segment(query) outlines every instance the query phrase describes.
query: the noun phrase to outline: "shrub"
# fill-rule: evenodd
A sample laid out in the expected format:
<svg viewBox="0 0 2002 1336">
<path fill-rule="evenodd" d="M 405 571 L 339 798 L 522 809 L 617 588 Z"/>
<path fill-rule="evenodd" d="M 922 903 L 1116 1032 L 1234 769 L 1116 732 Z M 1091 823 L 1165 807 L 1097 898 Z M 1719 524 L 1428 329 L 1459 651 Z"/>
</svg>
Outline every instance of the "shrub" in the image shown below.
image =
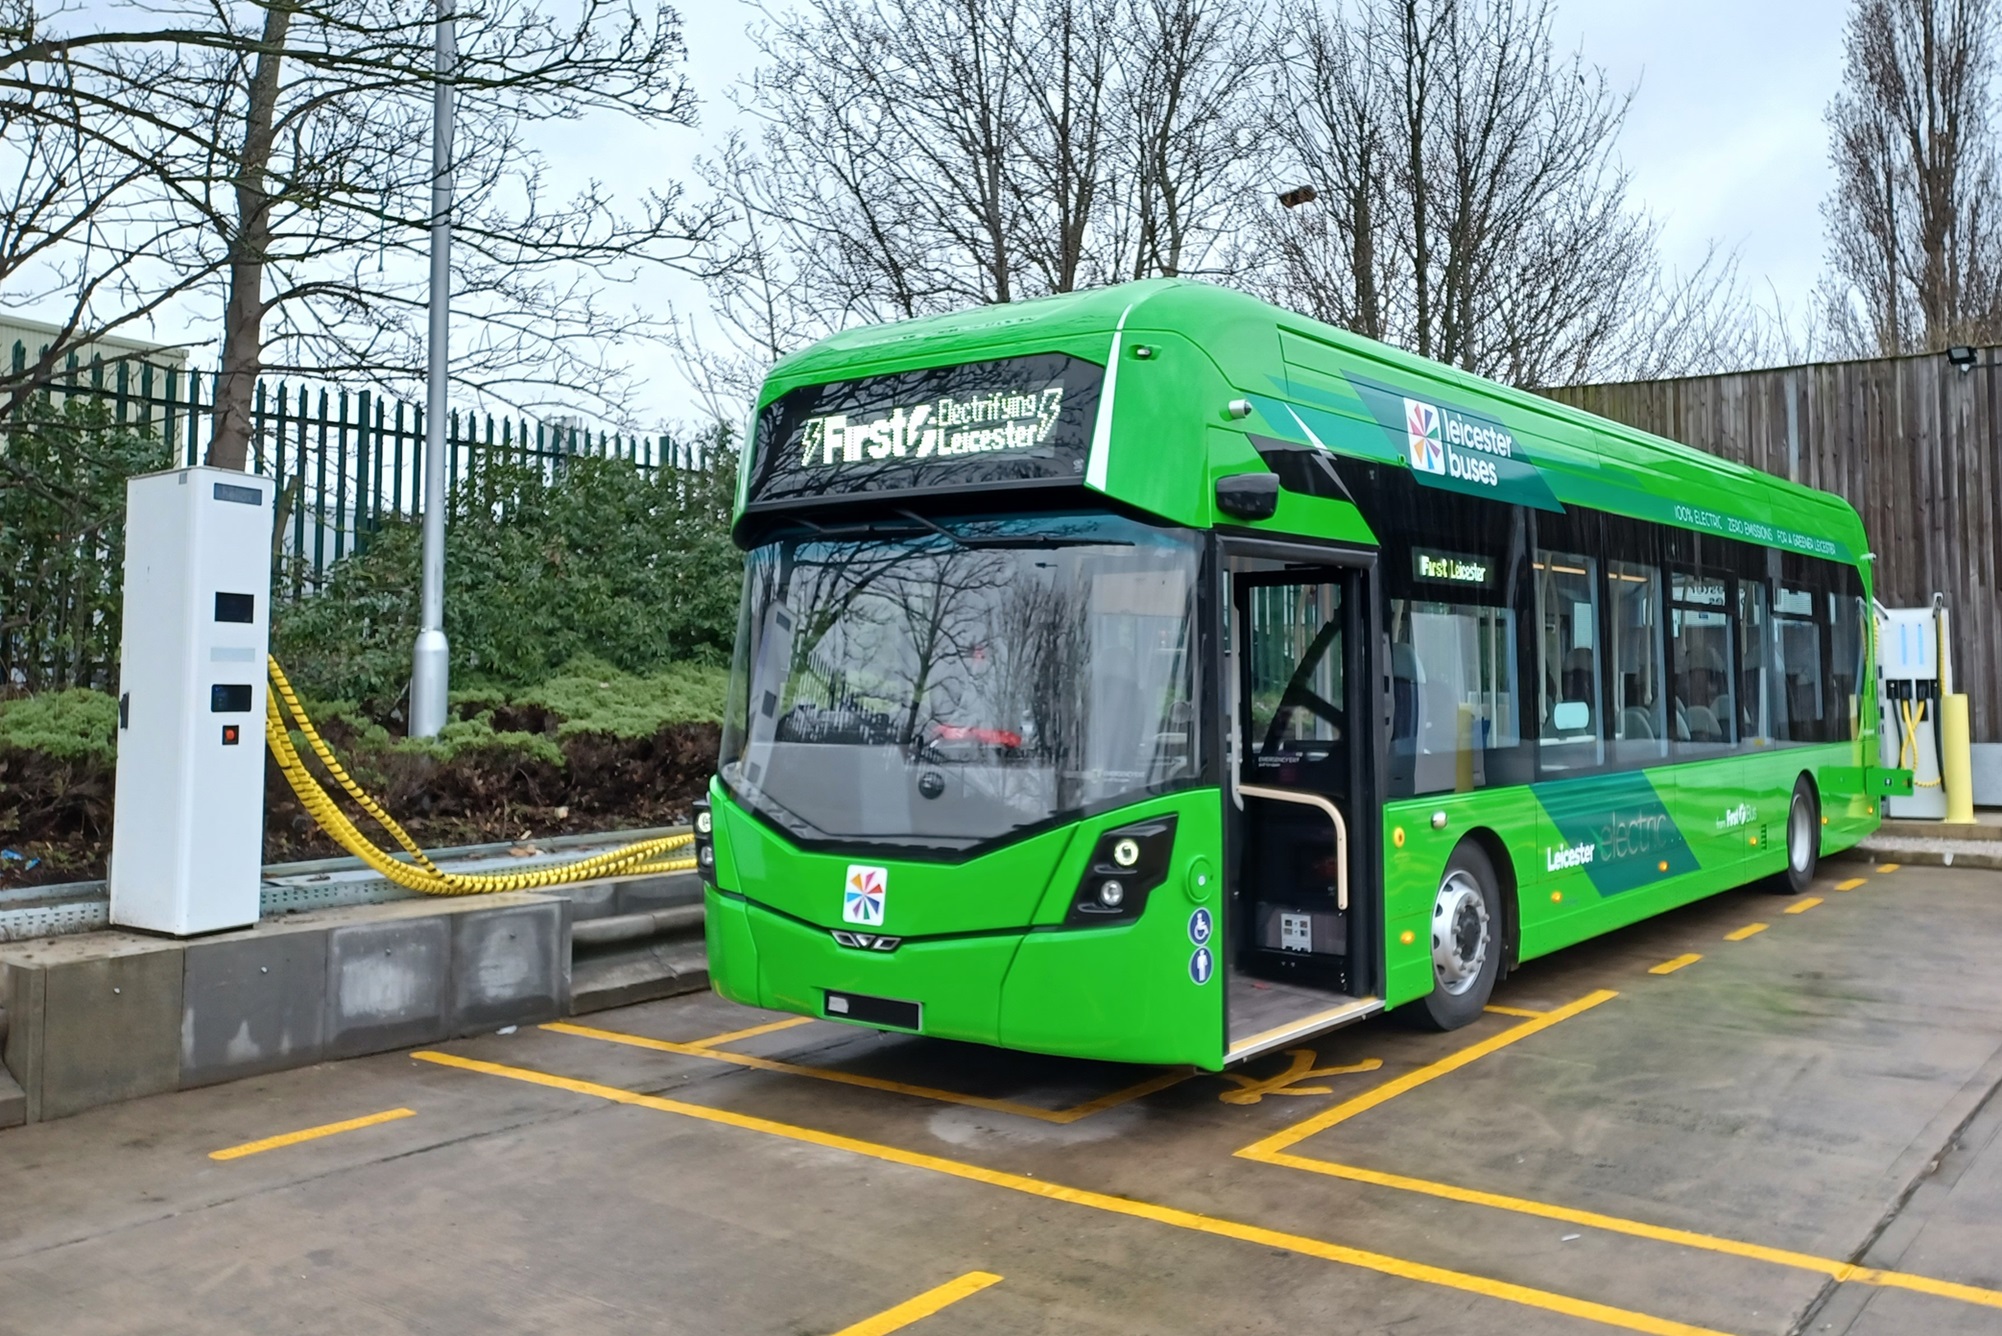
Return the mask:
<svg viewBox="0 0 2002 1336">
<path fill-rule="evenodd" d="M 551 680 L 568 664 L 588 657 L 623 675 L 653 674 L 669 663 L 722 664 L 730 651 L 742 565 L 727 533 L 735 477 L 731 451 L 719 448 L 709 469 L 648 473 L 626 460 L 583 457 L 570 461 L 552 482 L 535 469 L 488 460 L 464 479 L 452 499 L 446 546 L 446 624 L 456 682 L 508 691 Z M 302 689 L 316 696 L 356 701 L 378 719 L 393 716 L 410 674 L 410 653 L 419 625 L 420 530 L 415 521 L 397 520 L 376 531 L 367 550 L 336 565 L 321 592 L 276 609 L 273 649 Z"/>
<path fill-rule="evenodd" d="M 116 677 L 121 614 L 125 483 L 129 476 L 169 466 L 172 451 L 147 430 L 119 424 L 108 401 L 74 394 L 58 401 L 31 395 L 0 428 L 0 686 L 43 692 L 74 686 L 111 688 Z"/>
<path fill-rule="evenodd" d="M 111 695 L 84 688 L 75 688 L 0 702 L 0 748 L 41 754 L 51 758 L 112 764 L 116 754 L 117 702 Z"/>
</svg>

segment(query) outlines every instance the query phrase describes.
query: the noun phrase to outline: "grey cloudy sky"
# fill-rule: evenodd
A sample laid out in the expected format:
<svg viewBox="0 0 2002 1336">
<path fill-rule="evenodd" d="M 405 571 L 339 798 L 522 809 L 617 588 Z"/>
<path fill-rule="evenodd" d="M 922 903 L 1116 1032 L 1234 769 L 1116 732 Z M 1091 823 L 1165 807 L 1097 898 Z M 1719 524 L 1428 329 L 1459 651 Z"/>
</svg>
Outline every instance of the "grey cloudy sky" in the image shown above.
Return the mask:
<svg viewBox="0 0 2002 1336">
<path fill-rule="evenodd" d="M 1558 0 L 1559 41 L 1607 70 L 1616 86 L 1636 89 L 1619 152 L 1633 176 L 1633 199 L 1662 222 L 1663 258 L 1672 266 L 1696 263 L 1712 239 L 1739 251 L 1742 278 L 1761 300 L 1798 314 L 1822 269 L 1823 235 L 1819 208 L 1829 182 L 1823 112 L 1838 83 L 1844 0 Z M 751 70 L 756 54 L 748 34 L 759 12 L 744 0 L 678 0 L 685 23 L 690 77 L 704 105 L 698 128 L 636 132 L 630 125 L 601 120 L 541 130 L 558 180 L 593 177 L 632 188 L 688 177 L 689 163 L 736 124 L 727 95 L 731 85 Z M 663 422 L 692 420 L 696 413 L 678 373 L 648 353 L 641 416 Z M 655 273 L 638 277 L 622 295 L 637 305 L 697 315 L 705 305 L 699 283 Z M 175 312 L 156 326 L 156 337 L 202 341 L 212 336 L 216 312 L 204 306 Z"/>
<path fill-rule="evenodd" d="M 1558 0 L 1559 43 L 1606 69 L 1616 87 L 1635 89 L 1618 152 L 1633 177 L 1633 200 L 1661 221 L 1663 259 L 1673 267 L 1698 263 L 1713 240 L 1739 253 L 1742 280 L 1760 302 L 1798 316 L 1822 270 L 1823 236 L 1820 207 L 1830 180 L 1822 115 L 1839 82 L 1844 0 Z M 664 134 L 651 146 L 661 169 L 676 171 L 734 123 L 726 94 L 733 80 L 750 71 L 756 56 L 747 33 L 757 12 L 741 0 L 683 0 L 691 76 L 705 104 L 700 130 Z M 701 290 L 690 282 L 647 283 L 648 300 L 671 300 L 684 311 L 700 308 Z M 668 417 L 677 417 L 675 377 L 666 374 L 650 397 Z M 605 152 L 605 140 L 585 134 L 598 151 Z"/>
</svg>

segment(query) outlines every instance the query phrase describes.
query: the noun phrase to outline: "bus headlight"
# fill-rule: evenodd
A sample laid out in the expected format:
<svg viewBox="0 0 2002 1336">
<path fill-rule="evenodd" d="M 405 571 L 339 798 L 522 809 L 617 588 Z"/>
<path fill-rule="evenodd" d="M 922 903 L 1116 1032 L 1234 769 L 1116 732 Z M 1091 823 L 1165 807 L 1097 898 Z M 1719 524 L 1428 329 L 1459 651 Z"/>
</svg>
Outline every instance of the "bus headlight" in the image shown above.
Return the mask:
<svg viewBox="0 0 2002 1336">
<path fill-rule="evenodd" d="M 691 822 L 694 837 L 693 856 L 695 860 L 697 874 L 705 885 L 712 887 L 716 886 L 715 857 L 713 839 L 714 822 L 710 802 L 705 798 L 692 803 Z"/>
<path fill-rule="evenodd" d="M 1168 816 L 1124 825 L 1102 832 L 1096 841 L 1065 920 L 1068 925 L 1108 924 L 1132 921 L 1144 911 L 1149 893 L 1166 881 L 1177 818 Z"/>
</svg>

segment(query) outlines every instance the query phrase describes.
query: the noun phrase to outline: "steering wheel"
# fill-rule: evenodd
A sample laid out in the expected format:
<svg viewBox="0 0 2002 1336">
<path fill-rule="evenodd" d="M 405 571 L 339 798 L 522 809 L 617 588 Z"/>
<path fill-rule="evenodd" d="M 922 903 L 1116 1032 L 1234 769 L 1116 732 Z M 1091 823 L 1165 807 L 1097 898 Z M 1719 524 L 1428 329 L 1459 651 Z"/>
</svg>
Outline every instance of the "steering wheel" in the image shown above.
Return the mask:
<svg viewBox="0 0 2002 1336">
<path fill-rule="evenodd" d="M 1260 749 L 1261 755 L 1269 755 L 1276 751 L 1293 709 L 1304 707 L 1311 713 L 1333 725 L 1336 736 L 1329 742 L 1339 742 L 1346 727 L 1346 711 L 1302 684 L 1291 684 L 1283 694 L 1274 714 Z"/>
</svg>

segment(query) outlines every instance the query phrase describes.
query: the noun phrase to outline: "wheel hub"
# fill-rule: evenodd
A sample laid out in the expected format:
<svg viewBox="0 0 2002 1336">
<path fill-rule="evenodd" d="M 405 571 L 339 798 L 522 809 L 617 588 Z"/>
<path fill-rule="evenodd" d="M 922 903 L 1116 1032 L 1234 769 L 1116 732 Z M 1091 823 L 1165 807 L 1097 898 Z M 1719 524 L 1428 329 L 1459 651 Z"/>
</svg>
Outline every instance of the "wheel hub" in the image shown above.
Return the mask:
<svg viewBox="0 0 2002 1336">
<path fill-rule="evenodd" d="M 1460 995 L 1472 988 L 1482 972 L 1491 945 L 1490 921 L 1485 899 L 1473 878 L 1463 871 L 1454 870 L 1442 881 L 1434 906 L 1431 930 L 1432 952 L 1437 980 L 1450 995 Z"/>
<path fill-rule="evenodd" d="M 1807 870 L 1812 850 L 1813 829 L 1811 808 L 1801 795 L 1795 794 L 1789 815 L 1788 832 L 1788 850 L 1789 862 L 1795 872 L 1804 874 Z"/>
</svg>

